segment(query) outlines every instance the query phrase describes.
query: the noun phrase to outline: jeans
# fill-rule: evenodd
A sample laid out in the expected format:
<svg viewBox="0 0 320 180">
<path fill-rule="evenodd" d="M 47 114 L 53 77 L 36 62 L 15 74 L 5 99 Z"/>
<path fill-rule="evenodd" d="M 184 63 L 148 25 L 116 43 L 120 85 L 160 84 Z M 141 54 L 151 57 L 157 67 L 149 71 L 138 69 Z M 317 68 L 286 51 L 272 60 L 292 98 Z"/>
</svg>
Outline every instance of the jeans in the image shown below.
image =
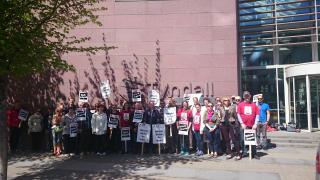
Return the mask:
<svg viewBox="0 0 320 180">
<path fill-rule="evenodd" d="M 261 123 L 259 122 L 257 126 L 257 144 L 258 146 L 262 146 L 263 148 L 267 148 L 267 124 L 265 123 Z M 261 140 L 261 134 L 262 136 L 262 143 Z"/>
<path fill-rule="evenodd" d="M 199 131 L 194 131 L 194 135 L 196 142 L 197 149 L 198 151 L 202 151 L 203 153 L 203 149 L 202 136 Z"/>
<path fill-rule="evenodd" d="M 181 149 L 181 152 L 189 152 L 189 136 L 181 135 L 179 135 L 180 142 L 181 146 L 180 145 Z"/>
<path fill-rule="evenodd" d="M 217 152 L 217 153 L 221 151 L 220 142 L 221 144 L 220 134 L 220 130 L 221 129 L 217 128 L 213 131 L 211 133 L 207 127 L 206 127 L 204 131 L 204 132 L 207 137 L 209 141 L 209 147 L 208 147 L 210 152 Z"/>
<path fill-rule="evenodd" d="M 248 145 L 244 145 L 244 130 L 242 127 L 240 130 L 241 141 L 242 153 L 243 156 L 247 155 Z M 256 151 L 256 146 L 254 145 L 252 145 L 252 156 L 255 156 L 257 152 Z M 252 129 L 251 127 L 247 127 L 247 129 Z"/>
</svg>

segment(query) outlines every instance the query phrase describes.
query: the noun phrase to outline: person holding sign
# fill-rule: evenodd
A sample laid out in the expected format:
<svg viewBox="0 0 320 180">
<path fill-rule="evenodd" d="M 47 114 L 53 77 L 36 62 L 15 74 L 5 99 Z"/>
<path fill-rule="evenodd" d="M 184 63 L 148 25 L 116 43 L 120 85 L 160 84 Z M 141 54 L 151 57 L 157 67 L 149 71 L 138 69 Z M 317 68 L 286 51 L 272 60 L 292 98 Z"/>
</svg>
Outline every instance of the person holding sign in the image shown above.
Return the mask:
<svg viewBox="0 0 320 180">
<path fill-rule="evenodd" d="M 204 132 L 206 135 L 209 141 L 209 148 L 208 146 L 211 155 L 215 158 L 218 157 L 218 153 L 220 152 L 220 142 L 221 144 L 220 137 L 220 127 L 219 129 L 220 120 L 214 116 L 213 104 L 208 102 L 206 114 L 206 118 L 204 120 L 205 126 Z"/>
<path fill-rule="evenodd" d="M 240 140 L 239 135 L 241 134 L 234 130 L 236 129 L 235 128 L 239 127 L 239 124 L 237 120 L 237 115 L 235 106 L 231 106 L 231 103 L 229 98 L 227 97 L 223 97 L 222 99 L 223 103 L 221 107 L 216 110 L 215 113 L 216 118 L 220 120 L 220 128 L 223 139 L 223 142 L 226 148 L 227 159 L 231 159 L 233 156 L 231 150 L 231 141 L 229 140 L 232 140 L 236 150 L 236 160 L 240 160 L 241 159 L 240 148 Z"/>
<path fill-rule="evenodd" d="M 173 109 L 173 113 L 171 114 L 164 114 L 164 122 L 166 125 L 166 132 L 167 142 L 166 146 L 168 150 L 169 153 L 178 153 L 178 130 L 176 125 L 177 117 L 177 109 L 176 103 L 173 97 L 168 97 L 167 101 L 166 102 L 164 113 L 166 113 L 170 112 L 169 109 L 171 108 Z M 167 109 L 169 110 L 166 110 Z M 172 115 L 173 114 L 175 115 Z"/>
<path fill-rule="evenodd" d="M 106 113 L 104 113 L 105 106 L 102 104 L 98 104 L 97 107 L 98 107 L 98 111 L 92 115 L 91 123 L 92 131 L 93 136 L 94 134 L 95 144 L 95 151 L 97 154 L 98 155 L 105 155 L 105 145 L 106 139 L 105 141 L 106 136 L 107 128 L 108 117 L 107 117 Z"/>
<path fill-rule="evenodd" d="M 57 106 L 57 109 L 56 107 L 55 112 L 52 118 L 52 123 L 51 121 L 52 127 L 51 126 L 52 131 L 53 149 L 53 154 L 56 156 L 60 156 L 60 155 L 62 151 L 62 133 L 63 129 L 61 125 L 61 123 L 63 116 L 63 106 Z"/>
<path fill-rule="evenodd" d="M 124 105 L 122 110 L 119 115 L 120 115 L 120 125 L 121 131 L 123 130 L 127 130 L 129 127 L 129 133 L 130 131 L 130 127 L 131 123 L 130 119 L 130 111 L 128 102 L 127 101 Z M 122 147 L 121 145 L 122 153 L 125 153 L 130 152 L 130 148 L 127 148 L 131 146 L 130 142 L 132 141 L 128 140 L 124 140 L 126 141 L 122 141 Z"/>
<path fill-rule="evenodd" d="M 63 139 L 64 149 L 66 154 L 73 155 L 76 153 L 77 145 L 77 137 L 78 129 L 77 118 L 75 112 L 75 106 L 70 106 L 67 114 L 63 116 L 61 123 L 61 125 L 63 128 Z"/>
<path fill-rule="evenodd" d="M 199 103 L 195 105 L 197 111 L 195 113 L 193 117 L 192 128 L 196 142 L 197 150 L 196 155 L 199 156 L 203 155 L 203 147 L 202 138 L 201 126 L 203 118 L 201 115 L 201 106 Z"/>
<path fill-rule="evenodd" d="M 247 150 L 245 145 L 244 144 L 244 129 L 251 129 L 256 130 L 258 122 L 259 122 L 259 109 L 255 103 L 251 102 L 251 96 L 250 92 L 246 91 L 244 91 L 243 95 L 244 101 L 238 104 L 237 108 L 238 118 L 239 121 L 241 125 L 241 132 L 240 130 L 241 136 L 241 141 L 243 152 L 243 157 L 247 156 Z M 256 154 L 256 147 L 254 144 L 252 147 L 252 153 L 254 158 L 259 159 L 260 159 Z"/>
<path fill-rule="evenodd" d="M 155 124 L 163 124 L 163 122 L 161 120 L 160 113 L 155 108 L 154 102 L 152 101 L 151 100 L 148 104 L 148 109 L 144 112 L 142 124 L 143 123 L 149 124 L 151 128 L 151 133 L 152 131 L 152 125 Z M 150 140 L 148 144 L 148 153 L 150 153 L 150 154 L 154 152 L 153 141 L 152 136 L 150 136 Z"/>
<path fill-rule="evenodd" d="M 132 121 L 131 128 L 132 130 L 131 135 L 132 139 L 137 139 L 138 125 L 143 119 L 144 109 L 141 103 L 142 102 L 137 102 L 134 104 L 134 108 L 132 112 L 131 113 Z M 134 153 L 139 153 L 139 151 L 140 147 L 138 142 L 134 141 L 132 141 L 132 150 L 136 152 Z"/>
<path fill-rule="evenodd" d="M 109 123 L 108 121 L 109 132 L 108 136 L 110 141 L 109 142 L 108 146 L 112 152 L 117 153 L 118 153 L 121 148 L 121 141 L 119 125 L 119 113 L 117 109 L 117 105 L 113 104 L 112 106 L 111 104 L 111 112 L 109 116 Z"/>
<path fill-rule="evenodd" d="M 91 122 L 92 114 L 90 111 L 89 104 L 87 103 L 79 102 L 79 107 L 77 110 L 77 118 L 79 130 L 78 132 L 79 140 L 78 152 L 79 151 L 81 156 L 82 156 L 88 152 L 89 152 L 91 141 L 92 143 L 91 134 Z"/>
<path fill-rule="evenodd" d="M 183 155 L 189 155 L 189 141 L 188 136 L 191 125 L 192 119 L 192 112 L 189 108 L 188 102 L 186 101 L 185 100 L 182 104 L 182 109 L 181 107 L 178 111 L 177 117 L 178 117 L 177 125 L 179 132 L 178 132 L 180 140 L 180 144 L 181 144 L 180 148 L 181 148 L 180 154 Z"/>
<path fill-rule="evenodd" d="M 9 109 L 6 111 L 7 123 L 8 129 L 9 127 L 10 139 L 9 144 L 11 152 L 13 153 L 16 151 L 18 144 L 20 136 L 20 126 L 21 120 L 18 118 L 19 114 L 19 105 L 17 104 L 13 105 L 10 105 Z"/>
</svg>

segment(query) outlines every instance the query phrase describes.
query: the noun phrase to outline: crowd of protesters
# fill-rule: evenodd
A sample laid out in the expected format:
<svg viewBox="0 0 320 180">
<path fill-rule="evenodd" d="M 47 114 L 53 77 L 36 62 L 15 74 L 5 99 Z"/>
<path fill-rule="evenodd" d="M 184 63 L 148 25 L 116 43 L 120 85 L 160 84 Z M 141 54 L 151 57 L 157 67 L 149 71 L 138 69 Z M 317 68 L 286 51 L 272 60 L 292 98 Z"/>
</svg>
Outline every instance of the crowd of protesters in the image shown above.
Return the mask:
<svg viewBox="0 0 320 180">
<path fill-rule="evenodd" d="M 188 104 L 188 101 L 183 101 L 182 104 L 177 104 L 174 98 L 170 97 L 161 103 L 160 107 L 155 107 L 155 103 L 151 101 L 144 103 L 138 102 L 132 103 L 126 102 L 118 104 L 105 103 L 103 100 L 92 107 L 87 103 L 80 102 L 76 104 L 74 98 L 69 98 L 67 103 L 59 103 L 53 112 L 45 115 L 39 110 L 37 110 L 27 118 L 28 132 L 31 138 L 32 146 L 32 150 L 37 151 L 41 150 L 43 141 L 45 142 L 46 146 L 51 148 L 55 156 L 66 156 L 94 154 L 101 156 L 112 153 L 134 153 L 139 154 L 143 147 L 145 153 L 152 154 L 157 152 L 157 145 L 152 144 L 152 140 L 144 146 L 137 142 L 138 123 L 133 122 L 133 118 L 135 110 L 141 110 L 144 112 L 142 122 L 148 124 L 164 124 L 163 112 L 163 108 L 176 107 L 176 122 L 171 125 L 166 125 L 166 144 L 162 144 L 161 151 L 167 153 L 186 155 L 193 153 L 199 157 L 208 152 L 214 159 L 219 156 L 226 155 L 226 159 L 232 159 L 239 160 L 248 155 L 248 150 L 244 143 L 244 129 L 253 129 L 257 130 L 258 148 L 267 149 L 267 139 L 266 130 L 267 124 L 270 118 L 269 107 L 264 101 L 262 95 L 258 97 L 258 103 L 253 103 L 251 93 L 246 90 L 242 96 L 222 97 L 217 97 L 211 102 L 209 98 L 203 98 L 202 105 L 197 98 L 193 98 L 193 104 Z M 18 117 L 19 115 L 19 106 L 12 106 L 7 111 L 7 118 L 9 133 L 10 150 L 13 154 L 17 149 L 19 141 L 21 121 Z M 131 140 L 125 143 L 121 141 L 121 128 L 125 127 L 130 128 Z M 117 127 L 113 128 L 108 127 L 109 117 L 116 115 L 120 118 Z M 177 132 L 183 123 L 188 129 L 188 135 L 181 135 Z M 79 108 L 86 114 L 81 121 L 76 113 Z M 252 147 L 253 157 L 259 159 L 256 153 L 256 146 Z M 44 136 L 41 133 L 45 131 L 48 136 L 43 140 Z"/>
</svg>

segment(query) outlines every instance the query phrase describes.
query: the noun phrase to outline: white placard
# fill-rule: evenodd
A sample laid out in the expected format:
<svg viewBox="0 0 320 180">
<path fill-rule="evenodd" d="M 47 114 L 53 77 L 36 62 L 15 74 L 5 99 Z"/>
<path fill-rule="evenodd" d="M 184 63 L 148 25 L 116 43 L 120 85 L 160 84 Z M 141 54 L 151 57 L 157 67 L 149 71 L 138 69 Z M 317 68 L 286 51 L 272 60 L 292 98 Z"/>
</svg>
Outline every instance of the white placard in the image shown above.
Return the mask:
<svg viewBox="0 0 320 180">
<path fill-rule="evenodd" d="M 164 108 L 164 123 L 167 125 L 174 124 L 176 121 L 176 107 L 170 107 L 168 108 Z"/>
<path fill-rule="evenodd" d="M 23 109 L 20 109 L 18 119 L 20 119 L 22 121 L 26 121 L 28 116 L 29 112 Z"/>
<path fill-rule="evenodd" d="M 187 137 L 188 133 L 188 122 L 186 121 L 179 121 L 179 128 L 178 126 L 179 129 L 178 134 L 181 135 L 186 135 Z"/>
<path fill-rule="evenodd" d="M 139 123 L 138 128 L 137 138 L 137 142 L 145 143 L 149 143 L 150 139 L 150 137 L 151 125 L 149 124 Z"/>
<path fill-rule="evenodd" d="M 153 124 L 152 127 L 153 140 L 153 144 L 165 144 L 166 142 L 166 138 L 165 125 L 163 124 Z"/>
<path fill-rule="evenodd" d="M 244 132 L 244 144 L 247 145 L 256 145 L 257 143 L 256 134 L 256 130 L 249 129 L 245 129 Z"/>
<path fill-rule="evenodd" d="M 133 122 L 139 123 L 142 122 L 143 116 L 144 111 L 142 110 L 135 110 L 133 120 Z"/>
<path fill-rule="evenodd" d="M 79 94 L 79 102 L 88 102 L 88 92 L 86 91 L 81 91 L 80 89 Z"/>
<path fill-rule="evenodd" d="M 149 91 L 148 92 L 148 99 L 149 101 L 153 101 L 155 105 L 156 106 L 160 106 L 160 95 L 158 91 L 156 90 L 151 90 Z"/>
<path fill-rule="evenodd" d="M 108 127 L 111 128 L 117 128 L 119 120 L 119 115 L 117 115 L 111 114 L 109 118 Z"/>
<path fill-rule="evenodd" d="M 86 119 L 86 109 L 84 108 L 77 108 L 76 112 L 77 120 L 80 121 L 85 121 Z"/>
<path fill-rule="evenodd" d="M 70 137 L 76 137 L 77 135 L 78 128 L 78 124 L 74 122 L 73 122 L 69 124 L 70 128 Z"/>
<path fill-rule="evenodd" d="M 198 94 L 184 94 L 184 98 L 187 102 L 188 101 L 189 106 L 194 105 L 194 103 L 193 98 L 196 97 L 198 98 L 198 101 L 200 101 L 200 97 L 203 95 L 200 93 Z"/>
<path fill-rule="evenodd" d="M 135 89 L 133 90 L 132 91 L 132 101 L 135 102 L 141 102 L 141 90 L 139 89 Z"/>
<path fill-rule="evenodd" d="M 129 141 L 131 139 L 130 132 L 130 127 L 124 127 L 122 128 L 121 129 L 121 141 Z"/>
<path fill-rule="evenodd" d="M 111 95 L 111 88 L 108 80 L 103 82 L 102 81 L 100 88 L 101 94 L 104 99 L 106 99 L 110 97 Z"/>
</svg>

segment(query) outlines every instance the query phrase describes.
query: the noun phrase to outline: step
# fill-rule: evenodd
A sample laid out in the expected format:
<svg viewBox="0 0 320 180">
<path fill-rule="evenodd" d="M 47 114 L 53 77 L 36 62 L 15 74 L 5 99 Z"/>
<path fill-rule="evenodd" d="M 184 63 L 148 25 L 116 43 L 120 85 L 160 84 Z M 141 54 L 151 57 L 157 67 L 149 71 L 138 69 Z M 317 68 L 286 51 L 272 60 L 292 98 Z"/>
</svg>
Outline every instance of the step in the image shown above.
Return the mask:
<svg viewBox="0 0 320 180">
<path fill-rule="evenodd" d="M 318 146 L 318 144 L 298 143 L 293 143 L 277 142 L 278 143 L 271 142 L 271 145 L 275 145 L 277 147 L 287 147 L 302 148 L 317 148 Z"/>
<path fill-rule="evenodd" d="M 320 140 L 306 139 L 294 139 L 278 138 L 272 138 L 274 137 L 268 139 L 272 140 L 270 141 L 275 143 L 279 142 L 282 143 L 280 142 L 289 143 L 304 143 L 309 144 L 307 143 L 314 144 L 318 145 L 320 142 Z"/>
</svg>

